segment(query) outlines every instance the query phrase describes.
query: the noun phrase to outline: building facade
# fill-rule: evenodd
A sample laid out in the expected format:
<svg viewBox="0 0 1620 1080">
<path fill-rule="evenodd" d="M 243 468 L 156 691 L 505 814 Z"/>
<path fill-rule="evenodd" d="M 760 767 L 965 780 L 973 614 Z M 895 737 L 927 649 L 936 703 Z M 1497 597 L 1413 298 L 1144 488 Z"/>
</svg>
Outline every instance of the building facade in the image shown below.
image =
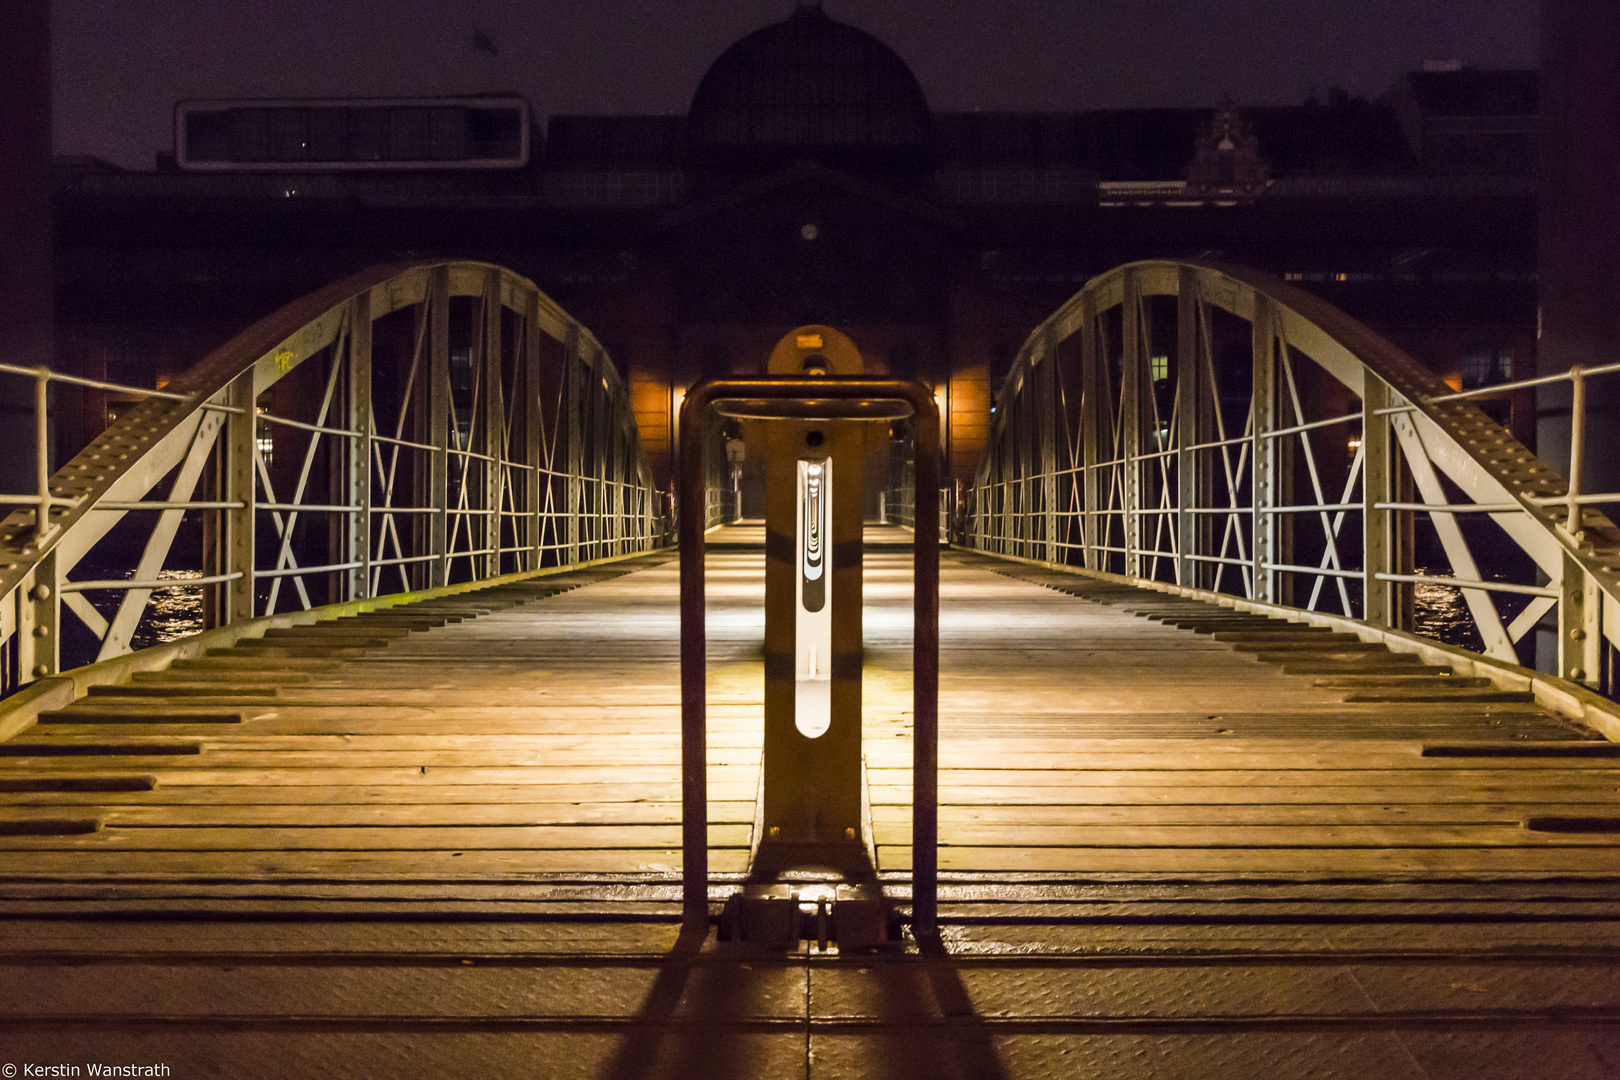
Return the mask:
<svg viewBox="0 0 1620 1080">
<path fill-rule="evenodd" d="M 1382 331 L 1462 386 L 1524 375 L 1534 368 L 1536 234 L 1533 72 L 1481 72 L 1444 65 L 1404 77 L 1378 102 L 1333 94 L 1298 106 L 1001 113 L 935 113 L 904 61 L 875 37 L 805 5 L 736 42 L 702 75 L 685 116 L 528 116 L 515 136 L 500 101 L 195 103 L 154 172 L 125 172 L 88 160 L 60 160 L 57 193 L 59 364 L 98 377 L 156 384 L 259 316 L 341 275 L 377 262 L 436 256 L 481 257 L 525 273 L 600 337 L 627 378 L 644 441 L 662 482 L 671 476 L 675 410 L 683 389 L 706 375 L 758 372 L 772 347 L 798 325 L 826 324 L 850 335 L 870 370 L 929 380 L 946 411 L 946 477 L 971 477 L 1001 382 L 1027 333 L 1092 275 L 1135 258 L 1191 257 L 1252 265 L 1316 291 Z M 67 443 L 100 430 L 110 404 L 98 397 L 66 418 Z"/>
</svg>

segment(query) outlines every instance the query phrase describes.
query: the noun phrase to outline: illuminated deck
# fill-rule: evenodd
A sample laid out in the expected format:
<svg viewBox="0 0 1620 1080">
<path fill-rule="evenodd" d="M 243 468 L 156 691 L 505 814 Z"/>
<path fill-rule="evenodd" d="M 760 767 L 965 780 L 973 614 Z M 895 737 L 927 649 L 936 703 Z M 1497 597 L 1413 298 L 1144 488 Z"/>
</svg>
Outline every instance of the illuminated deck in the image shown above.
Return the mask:
<svg viewBox="0 0 1620 1080">
<path fill-rule="evenodd" d="M 948 551 L 942 556 L 941 915 L 948 955 L 743 957 L 714 950 L 674 959 L 680 857 L 676 560 L 660 555 L 295 631 L 86 698 L 5 746 L 0 881 L 8 1054 L 36 1061 L 70 1043 L 102 1055 L 169 1061 L 179 1075 L 369 1075 L 374 1061 L 401 1075 L 764 1076 L 1228 1075 L 1479 1075 L 1505 1051 L 1620 1062 L 1619 761 L 1605 744 L 1519 699 L 1346 641 L 1155 593 Z M 711 862 L 717 900 L 746 863 L 759 772 L 763 560 L 746 532 L 720 533 L 709 556 Z M 878 867 L 903 902 L 909 858 L 909 552 L 876 544 L 866 558 L 866 749 Z"/>
</svg>

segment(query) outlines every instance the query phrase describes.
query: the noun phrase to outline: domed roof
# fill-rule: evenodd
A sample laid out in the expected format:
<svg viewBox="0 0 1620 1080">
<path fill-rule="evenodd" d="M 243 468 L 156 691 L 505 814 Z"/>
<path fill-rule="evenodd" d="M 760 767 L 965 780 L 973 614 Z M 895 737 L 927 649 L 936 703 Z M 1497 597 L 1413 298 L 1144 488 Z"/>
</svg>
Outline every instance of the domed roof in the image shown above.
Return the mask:
<svg viewBox="0 0 1620 1080">
<path fill-rule="evenodd" d="M 688 140 L 696 147 L 713 149 L 800 150 L 828 149 L 924 151 L 930 142 L 930 113 L 922 90 L 907 66 L 892 50 L 870 34 L 827 17 L 818 4 L 800 3 L 790 18 L 751 33 L 728 48 L 711 66 L 696 91 L 688 118 Z"/>
</svg>

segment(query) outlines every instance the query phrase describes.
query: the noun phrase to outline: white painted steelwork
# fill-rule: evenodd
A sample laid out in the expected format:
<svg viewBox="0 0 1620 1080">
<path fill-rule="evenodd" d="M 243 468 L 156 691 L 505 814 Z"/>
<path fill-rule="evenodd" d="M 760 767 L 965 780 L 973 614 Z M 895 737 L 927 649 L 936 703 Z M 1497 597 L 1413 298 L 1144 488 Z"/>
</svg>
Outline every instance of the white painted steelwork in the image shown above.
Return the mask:
<svg viewBox="0 0 1620 1080">
<path fill-rule="evenodd" d="M 1458 393 L 1390 342 L 1321 299 L 1255 271 L 1206 263 L 1153 261 L 1127 264 L 1094 279 L 1028 337 L 1002 389 L 984 456 L 968 493 L 959 539 L 982 551 L 1209 590 L 1410 629 L 1410 586 L 1426 580 L 1458 588 L 1488 657 L 1517 663 L 1519 643 L 1536 625 L 1556 625 L 1556 672 L 1565 679 L 1613 691 L 1615 647 L 1620 645 L 1620 533 L 1601 507 L 1620 504 L 1620 494 L 1581 492 L 1578 477 L 1582 457 L 1587 383 L 1607 375 L 1609 395 L 1620 385 L 1620 363 Z M 1572 485 L 1475 406 L 1475 400 L 1559 380 L 1573 384 Z M 1433 577 L 1417 574 L 1412 559 L 1415 520 L 1430 524 L 1451 572 Z"/>
<path fill-rule="evenodd" d="M 48 388 L 52 382 L 123 393 L 143 399 L 52 476 L 41 470 L 36 492 L 0 496 L 13 510 L 0 524 L 0 690 L 8 691 L 59 671 L 64 608 L 98 640 L 98 661 L 127 653 L 155 589 L 202 588 L 204 625 L 227 625 L 282 610 L 433 587 L 644 551 L 662 544 L 668 530 L 622 380 L 598 341 L 525 278 L 490 264 L 457 261 L 391 265 L 364 271 L 301 299 L 253 325 L 159 391 L 0 364 L 0 377 L 32 378 L 38 388 L 34 437 L 46 445 Z M 197 578 L 181 581 L 159 579 L 179 553 L 183 526 L 203 555 Z M 107 561 L 130 549 L 132 534 L 139 553 L 125 578 L 109 577 Z M 390 336 L 374 357 L 374 329 Z"/>
</svg>

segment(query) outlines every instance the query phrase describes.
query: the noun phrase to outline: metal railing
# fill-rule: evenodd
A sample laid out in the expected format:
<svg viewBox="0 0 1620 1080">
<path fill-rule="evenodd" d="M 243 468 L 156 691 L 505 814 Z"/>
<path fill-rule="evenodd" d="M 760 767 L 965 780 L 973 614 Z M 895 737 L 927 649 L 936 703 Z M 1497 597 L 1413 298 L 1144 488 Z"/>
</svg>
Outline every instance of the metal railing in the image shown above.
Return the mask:
<svg viewBox="0 0 1620 1080">
<path fill-rule="evenodd" d="M 261 320 L 160 390 L 0 364 L 0 377 L 34 381 L 35 490 L 0 495 L 0 506 L 16 508 L 0 523 L 0 692 L 8 692 L 79 662 L 108 659 L 140 646 L 153 592 L 193 589 L 195 630 L 297 609 L 647 551 L 667 539 L 665 508 L 642 449 L 624 384 L 601 345 L 527 280 L 504 269 L 468 261 L 378 267 L 336 283 Z M 50 388 L 53 383 L 117 395 L 137 403 L 62 467 L 49 471 Z"/>
<path fill-rule="evenodd" d="M 1004 386 L 980 468 L 967 495 L 964 542 L 980 551 L 1194 587 L 1361 619 L 1374 625 L 1413 630 L 1412 589 L 1421 584 L 1459 589 L 1473 625 L 1474 647 L 1497 660 L 1534 664 L 1537 626 L 1542 666 L 1613 695 L 1620 630 L 1620 533 L 1602 508 L 1620 506 L 1620 494 L 1582 491 L 1590 383 L 1601 378 L 1609 401 L 1620 396 L 1620 363 L 1456 392 L 1385 339 L 1316 297 L 1253 271 L 1196 263 L 1148 262 L 1127 265 L 1093 280 L 1028 338 Z M 1541 461 L 1476 405 L 1477 400 L 1570 384 L 1569 482 Z M 1438 561 L 1450 572 L 1418 572 Z"/>
<path fill-rule="evenodd" d="M 909 425 L 900 423 L 891 434 L 888 484 L 880 493 L 879 518 L 882 522 L 912 529 L 916 528 L 915 497 L 915 441 Z M 941 540 L 953 539 L 953 514 L 955 507 L 955 486 L 940 488 L 938 492 L 938 529 Z"/>
</svg>

